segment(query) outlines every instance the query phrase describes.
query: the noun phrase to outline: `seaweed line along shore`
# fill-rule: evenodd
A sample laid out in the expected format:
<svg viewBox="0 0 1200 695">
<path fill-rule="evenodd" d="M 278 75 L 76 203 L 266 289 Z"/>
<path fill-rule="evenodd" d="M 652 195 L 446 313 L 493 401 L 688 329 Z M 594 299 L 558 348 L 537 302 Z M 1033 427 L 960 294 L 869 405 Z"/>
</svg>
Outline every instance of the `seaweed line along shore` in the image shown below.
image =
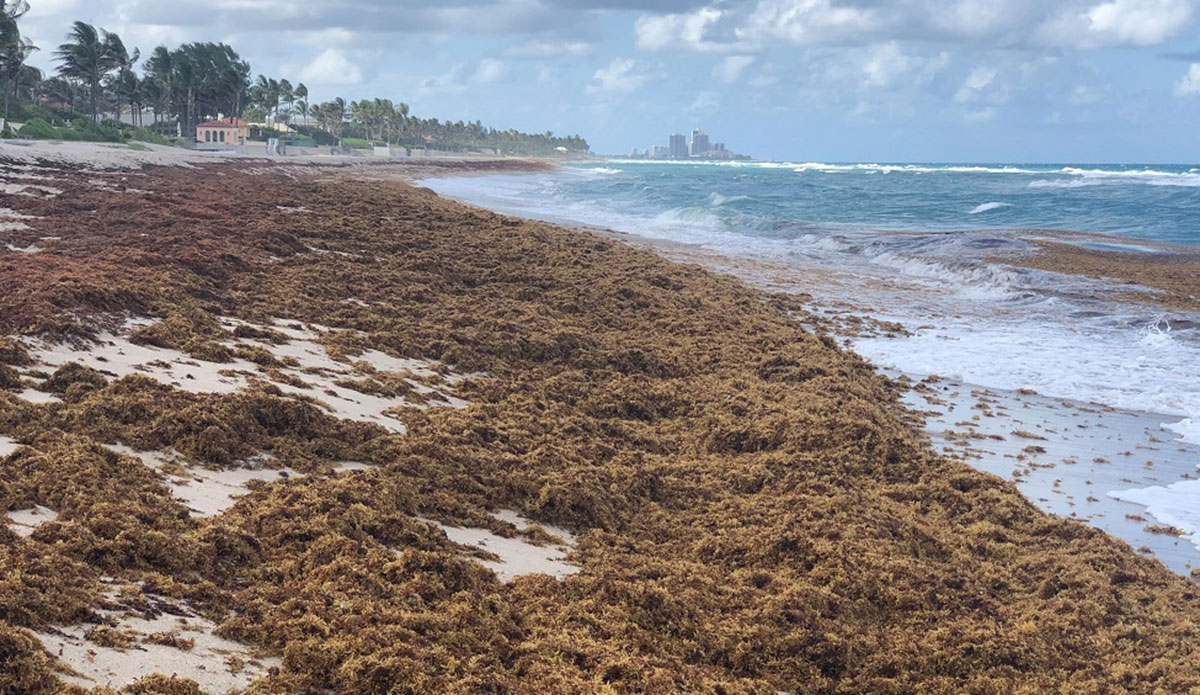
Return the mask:
<svg viewBox="0 0 1200 695">
<path fill-rule="evenodd" d="M 834 318 L 815 312 L 811 295 L 763 287 L 605 235 L 470 208 L 411 182 L 441 173 L 518 171 L 549 166 L 532 160 L 426 161 L 419 165 L 258 160 L 117 149 L 0 146 L 0 512 L 0 693 L 99 695 L 493 693 L 707 693 L 1180 694 L 1200 692 L 1200 586 L 1097 527 L 1039 509 L 1015 483 L 943 454 L 909 408 L 960 400 L 964 410 L 995 399 L 881 372 L 829 334 Z M 1045 446 L 1035 425 L 1013 426 L 1011 446 Z M 1024 393 L 1033 409 L 1050 405 Z"/>
</svg>

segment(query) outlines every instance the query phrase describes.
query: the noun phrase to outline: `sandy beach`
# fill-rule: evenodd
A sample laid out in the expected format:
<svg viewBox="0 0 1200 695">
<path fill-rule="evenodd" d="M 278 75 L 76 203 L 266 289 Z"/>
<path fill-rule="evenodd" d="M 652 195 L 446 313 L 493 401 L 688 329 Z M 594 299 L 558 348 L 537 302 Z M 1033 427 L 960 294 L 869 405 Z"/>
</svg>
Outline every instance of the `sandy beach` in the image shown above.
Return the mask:
<svg viewBox="0 0 1200 695">
<path fill-rule="evenodd" d="M 408 181 L 446 173 L 520 171 L 548 164 L 518 160 L 403 163 L 270 161 L 74 146 L 47 155 L 48 147 L 0 149 L 4 194 L 0 252 L 0 506 L 0 653 L 8 659 L 2 686 L 21 693 L 104 693 L 139 681 L 180 692 L 331 693 L 567 693 L 1188 693 L 1200 688 L 1200 591 L 1187 576 L 1196 547 L 1125 500 L 1091 491 L 1125 482 L 1131 490 L 1190 481 L 1197 451 L 1175 444 L 1156 416 L 879 370 L 844 347 L 904 330 L 865 306 L 813 305 L 837 275 L 807 277 L 710 254 L 496 214 L 448 200 Z M 1124 280 L 1145 275 L 1102 249 L 1066 250 L 1050 240 L 1025 262 Z M 1198 297 L 1188 267 L 1145 281 L 1176 307 Z M 1139 462 L 1140 474 L 1115 473 L 1122 452 Z"/>
</svg>

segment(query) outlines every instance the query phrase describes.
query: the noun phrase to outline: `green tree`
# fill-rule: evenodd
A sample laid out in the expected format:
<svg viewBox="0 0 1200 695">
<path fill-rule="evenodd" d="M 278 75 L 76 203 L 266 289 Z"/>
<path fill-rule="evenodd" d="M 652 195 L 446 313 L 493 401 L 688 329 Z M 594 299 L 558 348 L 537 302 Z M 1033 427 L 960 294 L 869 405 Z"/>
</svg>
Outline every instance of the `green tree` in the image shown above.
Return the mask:
<svg viewBox="0 0 1200 695">
<path fill-rule="evenodd" d="M 28 3 L 21 0 L 14 2 L 0 0 L 0 77 L 4 91 L 4 113 L 7 118 L 9 113 L 10 97 L 16 100 L 18 90 L 23 80 L 33 76 L 24 62 L 34 51 L 39 50 L 31 41 L 20 34 L 17 20 L 30 10 Z M 37 71 L 38 81 L 40 81 L 40 71 Z"/>
<path fill-rule="evenodd" d="M 75 21 L 67 38 L 67 42 L 61 45 L 55 55 L 59 65 L 59 76 L 80 81 L 88 88 L 92 122 L 97 124 L 99 117 L 102 85 L 104 80 L 118 65 L 111 51 L 106 32 L 82 21 Z"/>
<path fill-rule="evenodd" d="M 109 87 L 115 99 L 115 120 L 119 121 L 125 104 L 129 104 L 132 112 L 132 105 L 137 96 L 139 85 L 137 76 L 133 71 L 134 67 L 140 59 L 140 51 L 135 48 L 131 53 L 117 34 L 109 32 L 104 35 L 105 51 L 115 73 L 110 79 Z"/>
<path fill-rule="evenodd" d="M 307 121 L 310 112 L 309 101 L 309 92 L 307 87 L 302 83 L 298 83 L 294 91 L 294 95 L 297 101 L 297 109 L 301 116 Z"/>
</svg>

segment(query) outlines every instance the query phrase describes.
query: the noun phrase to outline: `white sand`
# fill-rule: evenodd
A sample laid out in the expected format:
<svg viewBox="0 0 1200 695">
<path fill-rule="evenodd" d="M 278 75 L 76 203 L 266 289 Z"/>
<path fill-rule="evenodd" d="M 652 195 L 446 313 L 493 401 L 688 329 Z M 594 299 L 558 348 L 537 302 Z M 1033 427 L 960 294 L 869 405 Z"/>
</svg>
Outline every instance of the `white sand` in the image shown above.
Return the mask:
<svg viewBox="0 0 1200 695">
<path fill-rule="evenodd" d="M 451 541 L 462 545 L 473 546 L 493 553 L 499 557 L 499 561 L 475 559 L 481 564 L 493 570 L 501 581 L 509 582 L 519 576 L 529 574 L 544 574 L 560 579 L 579 572 L 579 567 L 568 563 L 566 557 L 574 547 L 577 539 L 569 531 L 555 526 L 541 525 L 547 532 L 564 540 L 567 544 L 538 546 L 531 543 L 524 537 L 504 538 L 485 529 L 448 526 L 428 519 L 419 519 L 442 530 Z M 511 523 L 523 532 L 535 523 L 510 510 L 502 510 L 492 515 L 497 518 Z"/>
<path fill-rule="evenodd" d="M 17 450 L 21 445 L 13 439 L 4 435 L 0 435 L 0 458 L 6 457 Z"/>
<path fill-rule="evenodd" d="M 40 525 L 54 521 L 58 518 L 58 513 L 44 506 L 36 505 L 31 509 L 16 510 L 8 512 L 9 524 L 13 531 L 23 537 L 29 537 Z"/>
<path fill-rule="evenodd" d="M 334 330 L 321 326 L 296 327 L 295 322 L 278 319 L 269 327 L 289 337 L 288 344 L 275 345 L 265 341 L 241 340 L 226 343 L 230 348 L 240 345 L 264 348 L 280 360 L 295 359 L 299 367 L 280 369 L 285 376 L 309 384 L 310 389 L 280 381 L 273 383 L 284 392 L 314 399 L 336 417 L 374 423 L 399 434 L 406 432 L 404 425 L 389 414 L 394 410 L 406 408 L 446 407 L 465 408 L 468 403 L 449 394 L 447 389 L 438 390 L 411 378 L 406 380 L 418 394 L 441 394 L 442 400 L 433 399 L 427 404 L 367 394 L 338 385 L 338 381 L 363 377 L 355 365 L 361 364 L 368 370 L 428 377 L 437 375 L 436 363 L 395 357 L 377 350 L 370 350 L 344 361 L 333 358 L 317 340 L 325 333 Z M 250 385 L 252 380 L 273 381 L 257 364 L 241 359 L 220 363 L 197 360 L 178 351 L 131 343 L 124 335 L 150 321 L 139 319 L 126 321 L 120 335 L 102 332 L 98 343 L 79 348 L 68 344 L 34 340 L 26 342 L 36 360 L 51 370 L 71 362 L 77 362 L 117 378 L 140 374 L 193 393 L 234 393 Z M 221 319 L 228 328 L 250 324 L 234 319 Z M 27 393 L 30 401 L 44 401 L 46 397 Z M 447 387 L 452 386 L 451 376 L 442 379 Z"/>
<path fill-rule="evenodd" d="M 17 195 L 35 197 L 56 197 L 62 193 L 61 189 L 35 184 L 7 183 L 0 183 L 0 193 L 11 195 Z"/>
<path fill-rule="evenodd" d="M 127 650 L 104 647 L 87 640 L 85 636 L 92 625 L 74 625 L 36 633 L 48 651 L 80 675 L 61 674 L 64 681 L 87 688 L 102 686 L 120 688 L 153 673 L 191 679 L 197 682 L 203 691 L 216 695 L 246 689 L 253 680 L 267 674 L 269 668 L 282 665 L 279 659 L 257 657 L 247 645 L 221 638 L 213 634 L 215 624 L 174 603 L 172 610 L 186 617 L 164 613 L 151 620 L 136 614 L 100 611 L 106 617 L 119 621 L 116 631 L 136 633 L 136 643 Z M 146 641 L 145 637 L 156 633 L 175 633 L 186 639 L 194 640 L 194 646 L 188 650 Z"/>
<path fill-rule="evenodd" d="M 230 154 L 218 152 L 204 152 L 146 144 L 147 151 L 134 150 L 125 145 L 115 144 L 74 142 L 23 141 L 19 144 L 12 142 L 0 143 L 0 158 L 33 166 L 39 159 L 66 165 L 89 167 L 95 169 L 139 169 L 147 165 L 180 166 L 190 166 L 195 163 L 229 158 Z"/>
<path fill-rule="evenodd" d="M 62 399 L 56 395 L 44 392 L 34 389 L 26 389 L 17 395 L 22 399 L 35 404 L 61 403 Z"/>
<path fill-rule="evenodd" d="M 249 492 L 248 484 L 252 481 L 274 482 L 285 477 L 299 477 L 299 473 L 290 469 L 273 469 L 262 466 L 269 458 L 263 455 L 256 460 L 245 462 L 241 468 L 217 470 L 189 466 L 187 476 L 181 477 L 164 473 L 173 495 L 187 506 L 199 517 L 209 517 L 218 515 L 236 504 L 238 498 Z M 174 452 L 138 451 L 121 444 L 107 446 L 112 451 L 137 458 L 156 471 L 163 472 L 163 467 L 169 463 L 181 464 Z"/>
</svg>

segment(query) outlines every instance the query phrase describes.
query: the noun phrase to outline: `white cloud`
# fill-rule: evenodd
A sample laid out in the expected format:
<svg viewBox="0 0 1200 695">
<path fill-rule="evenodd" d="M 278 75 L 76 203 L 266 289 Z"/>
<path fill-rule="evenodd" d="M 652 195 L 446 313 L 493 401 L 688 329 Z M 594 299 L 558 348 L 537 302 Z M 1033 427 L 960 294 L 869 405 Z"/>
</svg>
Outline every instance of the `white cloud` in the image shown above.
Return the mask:
<svg viewBox="0 0 1200 695">
<path fill-rule="evenodd" d="M 315 31 L 290 32 L 288 37 L 298 44 L 326 48 L 335 47 L 339 48 L 351 46 L 357 41 L 361 40 L 359 34 L 343 28 L 336 27 Z"/>
<path fill-rule="evenodd" d="M 461 64 L 457 64 L 448 71 L 440 75 L 426 78 L 419 83 L 418 92 L 425 95 L 434 94 L 459 94 L 466 91 L 467 86 L 462 78 L 465 67 Z"/>
<path fill-rule="evenodd" d="M 1111 0 L 1090 8 L 1086 14 L 1092 32 L 1109 39 L 1115 44 L 1139 46 L 1156 45 L 1173 37 L 1183 30 L 1191 20 L 1194 7 L 1192 0 Z"/>
<path fill-rule="evenodd" d="M 473 85 L 479 85 L 497 82 L 503 79 L 508 73 L 507 66 L 500 60 L 493 58 L 486 58 L 479 61 L 472 70 L 468 70 L 468 66 L 461 63 L 455 65 L 445 73 L 422 80 L 417 88 L 422 95 L 443 94 L 460 94 L 465 92 Z"/>
<path fill-rule="evenodd" d="M 714 92 L 705 90 L 699 93 L 696 98 L 690 106 L 688 110 L 694 113 L 711 112 L 715 110 L 719 107 L 719 100 Z"/>
<path fill-rule="evenodd" d="M 989 67 L 976 67 L 968 76 L 964 83 L 956 93 L 953 101 L 960 103 L 966 103 L 977 100 L 986 88 L 993 84 L 998 74 L 996 69 Z"/>
<path fill-rule="evenodd" d="M 503 54 L 508 57 L 526 59 L 552 59 L 569 58 L 578 59 L 590 57 L 593 52 L 593 48 L 590 44 L 583 42 L 554 42 L 539 40 L 508 47 Z"/>
<path fill-rule="evenodd" d="M 898 42 L 891 41 L 872 48 L 865 56 L 861 66 L 864 85 L 871 88 L 886 89 L 917 86 L 926 83 L 945 67 L 949 61 L 949 55 L 943 52 L 929 57 L 905 53 Z"/>
<path fill-rule="evenodd" d="M 1192 63 L 1189 67 L 1188 72 L 1176 82 L 1174 89 L 1175 96 L 1183 98 L 1200 96 L 1200 63 Z"/>
<path fill-rule="evenodd" d="M 776 42 L 798 45 L 869 45 L 885 41 L 931 41 L 955 43 L 970 47 L 1054 47 L 1092 49 L 1109 47 L 1158 45 L 1177 36 L 1189 26 L 1200 0 L 948 0 L 713 0 L 709 5 L 690 12 L 642 15 L 634 25 L 638 47 L 649 50 L 679 49 L 700 52 L 751 53 Z"/>
<path fill-rule="evenodd" d="M 736 52 L 743 43 L 728 32 L 735 16 L 717 7 L 706 7 L 690 13 L 641 16 L 636 20 L 634 29 L 637 46 L 645 50 L 662 50 L 676 48 L 693 51 L 708 52 Z"/>
<path fill-rule="evenodd" d="M 507 73 L 507 69 L 504 63 L 498 59 L 490 58 L 486 58 L 480 61 L 472 77 L 472 81 L 476 83 L 489 83 L 498 81 L 504 77 Z"/>
<path fill-rule="evenodd" d="M 592 77 L 593 83 L 588 85 L 585 90 L 588 95 L 607 94 L 622 94 L 636 91 L 656 77 L 642 68 L 638 61 L 630 58 L 614 58 L 608 66 L 596 70 Z"/>
<path fill-rule="evenodd" d="M 739 33 L 755 39 L 774 38 L 797 44 L 820 44 L 835 43 L 854 36 L 860 36 L 878 29 L 882 23 L 876 10 L 839 6 L 832 0 L 760 0 L 750 15 L 746 26 Z"/>
<path fill-rule="evenodd" d="M 989 106 L 981 109 L 971 110 L 969 109 L 963 112 L 963 120 L 967 122 L 976 123 L 989 121 L 994 119 L 996 115 L 996 108 Z"/>
<path fill-rule="evenodd" d="M 301 71 L 300 78 L 305 83 L 320 85 L 351 85 L 361 83 L 363 78 L 362 72 L 358 65 L 350 61 L 341 50 L 331 48 L 324 51 Z"/>
<path fill-rule="evenodd" d="M 714 69 L 712 74 L 714 79 L 727 84 L 736 82 L 747 68 L 751 66 L 755 61 L 755 56 L 736 55 L 724 58 Z"/>
</svg>

